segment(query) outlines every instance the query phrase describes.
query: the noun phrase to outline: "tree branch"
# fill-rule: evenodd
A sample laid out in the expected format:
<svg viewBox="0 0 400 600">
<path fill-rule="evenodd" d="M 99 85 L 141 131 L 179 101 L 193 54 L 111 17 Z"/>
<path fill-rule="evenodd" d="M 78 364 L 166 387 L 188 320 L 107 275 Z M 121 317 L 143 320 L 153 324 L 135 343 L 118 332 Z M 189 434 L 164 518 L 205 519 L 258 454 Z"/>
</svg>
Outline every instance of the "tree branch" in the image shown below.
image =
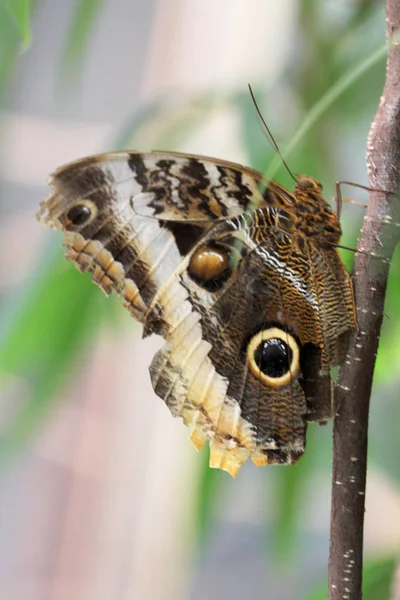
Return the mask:
<svg viewBox="0 0 400 600">
<path fill-rule="evenodd" d="M 336 392 L 336 403 L 337 411 L 334 422 L 333 443 L 333 463 L 330 554 L 329 559 L 329 600 L 361 600 L 362 594 L 363 537 L 369 403 L 373 372 L 381 327 L 389 266 L 393 252 L 400 238 L 400 200 L 391 193 L 370 192 L 368 209 L 359 241 L 354 265 L 353 278 L 357 312 L 357 331 L 354 342 L 341 369 Z M 386 84 L 369 135 L 367 151 L 367 162 L 370 184 L 374 190 L 387 190 L 395 193 L 399 190 L 400 176 L 400 0 L 387 0 L 387 36 L 389 43 Z"/>
</svg>

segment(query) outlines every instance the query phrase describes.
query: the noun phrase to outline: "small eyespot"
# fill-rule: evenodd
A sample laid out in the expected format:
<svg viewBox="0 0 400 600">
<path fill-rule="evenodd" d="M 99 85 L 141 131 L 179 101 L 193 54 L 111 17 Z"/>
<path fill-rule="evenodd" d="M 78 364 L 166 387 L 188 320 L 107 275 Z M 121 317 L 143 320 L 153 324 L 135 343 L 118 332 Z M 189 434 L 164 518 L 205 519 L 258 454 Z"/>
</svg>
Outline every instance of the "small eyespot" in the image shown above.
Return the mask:
<svg viewBox="0 0 400 600">
<path fill-rule="evenodd" d="M 275 388 L 284 386 L 291 382 L 298 374 L 300 370 L 300 350 L 299 345 L 295 338 L 287 332 L 277 327 L 271 327 L 260 331 L 252 337 L 247 347 L 247 361 L 253 374 L 263 382 L 270 387 Z"/>
<path fill-rule="evenodd" d="M 210 291 L 217 289 L 226 281 L 229 276 L 231 271 L 230 266 L 230 253 L 227 247 L 214 243 L 202 246 L 195 251 L 190 260 L 188 267 L 188 275 L 201 286 Z"/>
<path fill-rule="evenodd" d="M 86 225 L 93 220 L 97 213 L 97 209 L 95 205 L 91 202 L 84 200 L 76 203 L 70 208 L 66 214 L 65 218 L 66 220 L 65 225 L 66 229 L 74 229 Z"/>
</svg>

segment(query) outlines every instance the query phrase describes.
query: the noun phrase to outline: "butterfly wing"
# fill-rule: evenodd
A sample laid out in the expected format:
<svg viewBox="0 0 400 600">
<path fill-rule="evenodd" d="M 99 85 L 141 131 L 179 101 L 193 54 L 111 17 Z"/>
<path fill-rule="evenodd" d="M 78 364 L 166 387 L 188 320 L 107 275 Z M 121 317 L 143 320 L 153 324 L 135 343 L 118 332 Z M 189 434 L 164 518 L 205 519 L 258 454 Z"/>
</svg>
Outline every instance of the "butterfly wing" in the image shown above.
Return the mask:
<svg viewBox="0 0 400 600">
<path fill-rule="evenodd" d="M 109 204 L 112 197 L 114 203 L 122 204 L 128 200 L 136 215 L 150 216 L 169 221 L 211 221 L 235 216 L 257 207 L 267 205 L 291 205 L 294 197 L 284 188 L 273 182 L 266 180 L 262 174 L 249 168 L 226 161 L 194 155 L 157 151 L 147 153 L 133 152 L 118 152 L 94 156 L 79 160 L 59 168 L 50 178 L 50 185 L 64 186 L 64 200 L 69 201 L 83 197 L 87 199 L 94 195 L 97 202 L 101 200 L 98 191 Z"/>
<path fill-rule="evenodd" d="M 64 230 L 68 259 L 74 261 L 80 270 L 92 272 L 94 281 L 108 294 L 113 290 L 124 296 L 127 306 L 135 317 L 142 321 L 148 305 L 203 234 L 219 220 L 232 217 L 256 206 L 292 201 L 289 193 L 285 196 L 268 188 L 260 174 L 232 163 L 193 156 L 161 152 L 143 153 L 122 152 L 94 156 L 72 163 L 57 170 L 49 180 L 54 192 L 42 203 L 39 217 L 48 227 Z"/>
<path fill-rule="evenodd" d="M 304 451 L 306 420 L 329 418 L 331 397 L 329 367 L 342 357 L 335 342 L 343 331 L 331 332 L 335 317 L 332 311 L 323 315 L 319 308 L 323 292 L 317 283 L 320 272 L 331 273 L 340 290 L 349 285 L 335 249 L 322 257 L 328 268 L 317 267 L 317 280 L 308 263 L 317 246 L 307 242 L 297 227 L 293 195 L 253 171 L 231 163 L 200 157 L 159 152 L 145 154 L 124 152 L 91 157 L 59 169 L 51 178 L 52 194 L 42 203 L 40 218 L 49 226 L 63 231 L 67 257 L 83 271 L 90 271 L 95 282 L 107 293 L 115 291 L 124 298 L 125 305 L 134 317 L 144 324 L 145 335 L 155 331 L 167 341 L 154 359 L 150 369 L 154 390 L 165 401 L 174 415 L 181 416 L 191 428 L 191 438 L 198 448 L 209 438 L 211 447 L 210 464 L 235 474 L 249 456 L 256 464 L 295 462 Z M 344 325 L 344 334 L 351 328 L 348 318 Z"/>
</svg>

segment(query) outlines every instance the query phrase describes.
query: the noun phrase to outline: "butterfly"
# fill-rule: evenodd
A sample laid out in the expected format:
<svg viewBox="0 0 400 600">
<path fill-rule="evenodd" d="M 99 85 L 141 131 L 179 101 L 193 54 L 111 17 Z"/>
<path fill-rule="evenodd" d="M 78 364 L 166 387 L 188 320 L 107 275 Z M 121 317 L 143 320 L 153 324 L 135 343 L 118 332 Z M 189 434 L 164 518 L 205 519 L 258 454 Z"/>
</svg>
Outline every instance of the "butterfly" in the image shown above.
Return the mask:
<svg viewBox="0 0 400 600">
<path fill-rule="evenodd" d="M 313 177 L 297 176 L 293 193 L 252 169 L 221 160 L 192 155 L 157 151 L 148 153 L 118 152 L 88 157 L 59 168 L 50 178 L 51 194 L 41 205 L 38 218 L 51 228 L 62 230 L 67 259 L 73 261 L 80 271 L 87 272 L 106 294 L 116 291 L 133 317 L 143 324 L 143 335 L 158 334 L 166 341 L 151 363 L 150 376 L 155 393 L 164 400 L 174 417 L 181 417 L 190 430 L 190 439 L 199 450 L 207 439 L 210 444 L 210 467 L 222 468 L 234 476 L 249 457 L 256 465 L 295 463 L 304 453 L 308 421 L 326 422 L 333 414 L 333 387 L 329 368 L 343 362 L 356 323 L 352 282 L 336 248 L 341 236 L 340 222 L 322 195 L 322 187 Z"/>
</svg>

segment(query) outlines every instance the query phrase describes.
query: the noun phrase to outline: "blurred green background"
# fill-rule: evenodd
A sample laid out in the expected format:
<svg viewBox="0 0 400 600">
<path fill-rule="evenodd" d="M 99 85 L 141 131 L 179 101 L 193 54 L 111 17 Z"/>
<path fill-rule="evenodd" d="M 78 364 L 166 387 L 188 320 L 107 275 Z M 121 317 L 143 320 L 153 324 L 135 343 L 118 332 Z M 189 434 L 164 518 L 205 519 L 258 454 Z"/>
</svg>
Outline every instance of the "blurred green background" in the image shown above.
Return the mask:
<svg viewBox="0 0 400 600">
<path fill-rule="evenodd" d="M 73 2 L 0 0 L 0 396 L 0 582 L 5 598 L 37 600 L 44 598 L 104 599 L 147 598 L 151 600 L 214 598 L 236 600 L 247 594 L 277 600 L 321 600 L 326 598 L 331 452 L 331 427 L 309 426 L 306 455 L 296 467 L 259 469 L 247 464 L 234 482 L 226 473 L 209 470 L 207 449 L 197 455 L 187 438 L 187 431 L 151 391 L 147 369 L 159 341 L 140 339 L 140 330 L 115 299 L 106 299 L 97 287 L 63 260 L 60 236 L 42 230 L 33 217 L 46 193 L 46 176 L 60 164 L 91 153 L 121 149 L 165 149 L 209 155 L 240 162 L 265 172 L 275 156 L 260 127 L 246 85 L 251 82 L 265 118 L 293 171 L 309 174 L 323 182 L 326 198 L 334 197 L 336 180 L 349 180 L 366 185 L 365 150 L 368 131 L 383 88 L 385 72 L 385 3 L 370 0 L 338 1 L 222 0 L 79 0 Z M 399 371 L 400 367 L 400 258 L 397 252 L 392 268 L 371 406 L 366 525 L 365 599 L 388 599 L 400 541 Z M 345 205 L 342 218 L 344 245 L 355 247 L 363 216 L 362 209 Z M 347 187 L 343 195 L 366 203 L 366 192 Z M 273 176 L 290 189 L 292 182 L 283 168 Z M 296 146 L 284 151 L 299 129 L 305 129 Z M 353 256 L 349 251 L 342 256 L 350 268 Z"/>
</svg>

